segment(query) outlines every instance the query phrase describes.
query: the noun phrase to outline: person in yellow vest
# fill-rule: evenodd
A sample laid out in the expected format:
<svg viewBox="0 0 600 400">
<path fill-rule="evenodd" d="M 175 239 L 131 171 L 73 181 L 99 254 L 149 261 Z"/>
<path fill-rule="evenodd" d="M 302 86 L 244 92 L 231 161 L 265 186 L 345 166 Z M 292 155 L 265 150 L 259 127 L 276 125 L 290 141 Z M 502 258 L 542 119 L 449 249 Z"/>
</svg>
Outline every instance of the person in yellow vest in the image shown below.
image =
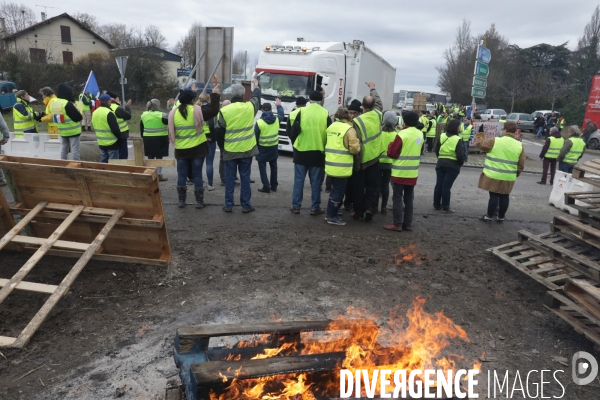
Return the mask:
<svg viewBox="0 0 600 400">
<path fill-rule="evenodd" d="M 225 194 L 223 211 L 230 214 L 233 210 L 235 182 L 236 176 L 239 171 L 240 183 L 240 201 L 243 213 L 249 213 L 256 210 L 251 204 L 251 196 L 250 177 L 252 158 L 258 154 L 258 150 L 256 138 L 254 131 L 254 118 L 260 107 L 261 91 L 257 79 L 253 78 L 254 89 L 250 101 L 244 101 L 245 89 L 241 84 L 231 85 L 231 104 L 220 109 L 214 131 L 217 142 L 222 150 L 225 167 Z"/>
<path fill-rule="evenodd" d="M 290 113 L 288 117 L 288 121 L 286 124 L 286 134 L 289 136 L 292 127 L 295 120 L 296 115 L 300 112 L 301 108 L 302 108 L 306 107 L 307 103 L 307 99 L 304 97 L 298 97 L 296 100 L 296 106 Z"/>
<path fill-rule="evenodd" d="M 92 101 L 94 100 L 94 96 L 87 92 L 82 92 L 79 96 L 79 100 L 81 103 L 83 120 L 81 121 L 82 131 L 86 130 L 91 131 L 91 111 Z"/>
<path fill-rule="evenodd" d="M 217 142 L 217 146 L 219 147 L 219 153 L 220 157 L 219 162 L 219 175 L 221 183 L 221 186 L 225 186 L 225 168 L 223 158 L 223 150 L 221 146 L 216 140 L 213 133 L 213 141 Z M 220 109 L 230 104 L 232 102 L 229 100 L 224 100 L 221 104 L 221 105 Z M 214 123 L 216 123 L 216 119 L 213 123 L 213 132 L 215 128 Z M 236 182 L 236 186 L 239 186 L 239 183 Z"/>
<path fill-rule="evenodd" d="M 40 120 L 41 122 L 45 122 L 47 126 L 47 132 L 50 134 L 59 134 L 57 124 L 53 120 L 52 112 L 51 108 L 52 104 L 56 98 L 54 91 L 49 87 L 43 87 L 39 92 L 43 99 L 43 102 L 46 107 L 43 115 Z"/>
<path fill-rule="evenodd" d="M 204 131 L 204 125 L 207 121 L 216 116 L 219 111 L 220 91 L 216 84 L 211 93 L 211 107 L 203 110 L 200 106 L 194 104 L 196 92 L 189 89 L 180 92 L 179 97 L 180 104 L 169 113 L 168 122 L 169 140 L 175 147 L 175 158 L 177 162 L 177 180 L 178 208 L 185 208 L 187 189 L 186 181 L 190 163 L 192 167 L 196 203 L 195 207 L 199 209 L 205 207 L 202 171 L 204 160 L 209 151 L 206 135 Z"/>
<path fill-rule="evenodd" d="M 393 111 L 386 111 L 383 117 L 382 140 L 382 153 L 379 157 L 379 168 L 380 180 L 377 204 L 376 205 L 376 211 L 378 211 L 377 207 L 379 202 L 379 197 L 381 197 L 381 207 L 380 211 L 383 215 L 387 214 L 387 205 L 389 198 L 391 176 L 392 162 L 393 160 L 387 156 L 387 149 L 390 143 L 394 141 L 399 131 L 399 124 L 400 126 L 399 116 Z"/>
<path fill-rule="evenodd" d="M 346 190 L 343 202 L 343 208 L 351 213 L 353 212 L 354 191 L 353 178 L 351 177 L 348 181 L 346 186 Z M 358 117 L 362 114 L 362 105 L 361 101 L 355 99 L 350 102 L 348 106 L 348 110 L 351 121 Z M 360 166 L 361 162 L 361 158 L 360 154 L 354 155 L 355 165 L 353 172 L 353 176 Z"/>
<path fill-rule="evenodd" d="M 131 98 L 123 107 L 118 95 L 112 92 L 107 92 L 108 95 L 111 96 L 111 108 L 114 112 L 121 130 L 121 136 L 124 140 L 120 142 L 121 146 L 119 150 L 119 159 L 128 159 L 128 154 L 127 140 L 129 137 L 129 127 L 127 121 L 131 120 L 131 112 L 129 107 L 131 104 Z"/>
<path fill-rule="evenodd" d="M 275 104 L 277 111 L 277 115 L 272 114 L 272 107 L 270 103 L 264 103 L 262 106 L 262 115 L 255 125 L 254 130 L 258 144 L 258 154 L 256 155 L 262 186 L 258 191 L 265 193 L 276 192 L 278 186 L 277 171 L 278 148 L 280 123 L 284 118 L 284 110 L 281 104 L 281 100 L 276 97 Z M 267 163 L 269 163 L 270 169 L 270 180 L 267 172 Z"/>
<path fill-rule="evenodd" d="M 471 139 L 473 135 L 473 126 L 471 123 L 471 117 L 466 117 L 461 125 L 459 130 L 459 134 L 461 138 L 464 149 L 463 153 L 464 155 L 464 162 L 468 162 L 468 155 L 470 143 Z"/>
<path fill-rule="evenodd" d="M 25 90 L 14 91 L 17 102 L 13 107 L 13 118 L 15 138 L 23 138 L 23 133 L 38 133 L 36 122 L 41 120 L 43 113 L 33 111 L 32 107 L 30 105 L 31 98 Z"/>
<path fill-rule="evenodd" d="M 562 131 L 566 125 L 566 122 L 562 116 L 558 118 L 557 123 L 557 127 L 558 127 L 560 131 Z"/>
<path fill-rule="evenodd" d="M 501 123 L 505 123 L 507 122 L 506 117 L 507 116 L 503 116 L 499 118 L 498 122 Z"/>
<path fill-rule="evenodd" d="M 109 159 L 119 159 L 119 152 L 121 137 L 121 132 L 115 115 L 111 108 L 111 96 L 104 94 L 99 97 L 100 105 L 92 115 L 92 123 L 98 143 L 100 151 L 100 158 L 99 162 L 107 164 Z"/>
<path fill-rule="evenodd" d="M 446 132 L 441 134 L 439 140 L 436 144 L 435 152 L 438 159 L 436 166 L 436 184 L 434 189 L 433 204 L 434 209 L 443 211 L 441 213 L 453 213 L 454 211 L 450 207 L 451 190 L 454 182 L 459 175 L 461 166 L 464 164 L 464 148 L 463 141 L 460 135 L 459 130 L 461 122 L 457 120 L 451 120 L 446 127 Z"/>
<path fill-rule="evenodd" d="M 564 144 L 564 140 L 559 129 L 556 127 L 552 127 L 549 132 L 549 136 L 544 145 L 540 154 L 540 159 L 543 160 L 542 179 L 536 183 L 545 185 L 547 180 L 548 170 L 550 167 L 550 184 L 553 185 L 554 178 L 556 170 L 557 159 Z"/>
<path fill-rule="evenodd" d="M 353 119 L 353 125 L 358 134 L 361 144 L 360 169 L 354 172 L 352 182 L 354 191 L 353 206 L 353 219 L 371 221 L 377 207 L 379 189 L 380 185 L 379 162 L 379 156 L 384 152 L 382 133 L 383 107 L 381 99 L 376 90 L 374 82 L 366 82 L 370 90 L 370 95 L 364 97 L 362 103 L 363 114 Z"/>
<path fill-rule="evenodd" d="M 347 223 L 337 216 L 346 190 L 346 186 L 353 172 L 354 160 L 354 155 L 359 154 L 361 149 L 361 145 L 356 132 L 352 124 L 351 118 L 347 108 L 340 107 L 335 114 L 335 121 L 326 129 L 327 137 L 325 147 L 325 171 L 331 179 L 332 187 L 330 192 L 325 221 L 326 220 L 328 224 L 342 226 Z"/>
<path fill-rule="evenodd" d="M 408 231 L 412 231 L 414 193 L 414 189 L 417 183 L 418 173 L 421 158 L 424 148 L 423 132 L 417 128 L 419 121 L 419 115 L 415 112 L 408 112 L 402 115 L 405 126 L 397 135 L 395 139 L 388 147 L 386 155 L 392 159 L 392 167 L 391 180 L 393 184 L 393 222 L 383 226 L 384 229 L 399 232 L 403 230 Z"/>
<path fill-rule="evenodd" d="M 574 125 L 568 128 L 568 138 L 564 142 L 563 146 L 557 158 L 559 165 L 559 170 L 563 172 L 571 174 L 574 167 L 583 155 L 585 150 L 585 143 L 581 137 L 581 132 L 578 126 Z"/>
<path fill-rule="evenodd" d="M 495 214 L 497 207 L 499 210 L 497 217 L 497 222 L 504 222 L 506 213 L 509 206 L 509 196 L 514 186 L 515 181 L 524 169 L 526 155 L 522 143 L 515 139 L 517 128 L 516 123 L 510 122 L 506 122 L 501 137 L 497 138 L 485 139 L 485 134 L 481 133 L 476 134 L 475 145 L 484 152 L 487 152 L 483 170 L 480 176 L 478 188 L 489 192 L 489 199 L 487 213 L 480 218 L 482 221 L 490 223 Z"/>
<path fill-rule="evenodd" d="M 83 118 L 76 106 L 71 87 L 61 82 L 57 88 L 57 97 L 53 102 L 51 109 L 53 113 L 53 122 L 57 124 L 61 142 L 61 159 L 66 160 L 70 149 L 71 151 L 73 160 L 80 160 L 80 143 L 81 127 L 80 123 Z"/>
<path fill-rule="evenodd" d="M 293 188 L 291 212 L 299 215 L 303 198 L 303 191 L 305 179 L 308 173 L 311 186 L 311 202 L 310 215 L 321 215 L 325 212 L 321 208 L 321 189 L 324 178 L 325 156 L 325 146 L 327 139 L 327 128 L 332 124 L 327 110 L 323 106 L 323 94 L 316 90 L 309 94 L 310 104 L 303 108 L 296 116 L 290 134 L 294 149 L 294 184 Z"/>
<path fill-rule="evenodd" d="M 425 141 L 426 138 L 426 133 L 429 127 L 429 119 L 427 118 L 427 114 L 426 110 L 421 110 L 420 113 L 419 123 L 423 125 L 420 129 L 423 133 L 423 137 Z M 424 151 L 427 152 L 429 151 Z"/>
<path fill-rule="evenodd" d="M 433 116 L 429 116 L 428 119 L 428 124 L 426 134 L 427 152 L 433 152 L 434 150 L 434 142 L 436 135 L 436 127 L 437 125 L 436 120 Z"/>
<path fill-rule="evenodd" d="M 140 133 L 143 139 L 145 156 L 149 159 L 162 159 L 169 155 L 168 120 L 168 114 L 164 113 L 160 111 L 160 101 L 157 99 L 152 99 L 146 105 L 146 111 L 141 115 L 140 126 Z M 157 167 L 159 181 L 166 181 L 169 179 L 163 176 L 162 167 Z"/>
</svg>

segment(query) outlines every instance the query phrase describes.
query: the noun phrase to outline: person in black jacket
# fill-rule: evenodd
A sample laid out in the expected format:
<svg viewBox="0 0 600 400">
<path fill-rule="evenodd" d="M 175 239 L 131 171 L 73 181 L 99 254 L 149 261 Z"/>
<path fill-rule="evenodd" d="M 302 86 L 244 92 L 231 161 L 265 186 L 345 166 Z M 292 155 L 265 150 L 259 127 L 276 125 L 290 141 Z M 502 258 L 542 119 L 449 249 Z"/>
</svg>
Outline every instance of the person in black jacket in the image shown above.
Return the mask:
<svg viewBox="0 0 600 400">
<path fill-rule="evenodd" d="M 127 121 L 131 120 L 131 111 L 129 106 L 131 105 L 131 99 L 127 101 L 123 106 L 119 97 L 116 93 L 112 92 L 106 92 L 111 98 L 112 108 L 116 117 Z M 121 146 L 119 150 L 119 159 L 128 159 L 128 153 L 127 140 L 129 137 L 129 127 L 124 132 L 123 130 L 121 136 L 124 140 L 120 142 Z"/>
<path fill-rule="evenodd" d="M 536 138 L 541 138 L 543 132 L 546 124 L 545 118 L 544 118 L 542 113 L 539 113 L 534 121 L 534 129 L 536 134 Z"/>
<path fill-rule="evenodd" d="M 434 191 L 433 207 L 437 210 L 441 210 L 445 213 L 452 213 L 455 211 L 450 208 L 451 189 L 453 184 L 460 172 L 460 168 L 464 163 L 464 145 L 460 137 L 454 149 L 448 149 L 444 148 L 449 154 L 444 153 L 440 159 L 440 151 L 445 142 L 451 138 L 459 134 L 459 128 L 461 121 L 454 119 L 449 122 L 446 128 L 446 133 L 440 136 L 440 140 L 436 143 L 435 152 L 438 159 L 436 167 L 436 173 L 437 179 Z"/>
</svg>

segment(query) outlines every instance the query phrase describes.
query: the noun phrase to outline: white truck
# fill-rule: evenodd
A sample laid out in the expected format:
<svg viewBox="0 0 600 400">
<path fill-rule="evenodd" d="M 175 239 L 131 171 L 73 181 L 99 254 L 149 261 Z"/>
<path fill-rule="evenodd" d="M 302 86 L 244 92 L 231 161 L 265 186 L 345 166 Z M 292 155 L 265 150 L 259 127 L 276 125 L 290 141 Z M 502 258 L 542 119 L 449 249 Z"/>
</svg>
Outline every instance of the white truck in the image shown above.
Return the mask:
<svg viewBox="0 0 600 400">
<path fill-rule="evenodd" d="M 392 109 L 392 105 L 396 71 L 387 61 L 366 47 L 363 41 L 355 40 L 351 43 L 308 41 L 299 38 L 297 41 L 287 41 L 280 45 L 268 45 L 261 53 L 255 70 L 257 75 L 262 93 L 262 102 L 274 102 L 277 97 L 281 99 L 285 114 L 285 120 L 280 122 L 279 149 L 283 151 L 293 151 L 291 140 L 286 134 L 286 127 L 289 114 L 295 107 L 297 97 L 304 97 L 308 100 L 309 94 L 320 85 L 325 91 L 324 106 L 332 116 L 340 106 L 348 106 L 353 99 L 361 100 L 370 93 L 366 82 L 373 81 L 382 100 L 384 110 Z"/>
</svg>

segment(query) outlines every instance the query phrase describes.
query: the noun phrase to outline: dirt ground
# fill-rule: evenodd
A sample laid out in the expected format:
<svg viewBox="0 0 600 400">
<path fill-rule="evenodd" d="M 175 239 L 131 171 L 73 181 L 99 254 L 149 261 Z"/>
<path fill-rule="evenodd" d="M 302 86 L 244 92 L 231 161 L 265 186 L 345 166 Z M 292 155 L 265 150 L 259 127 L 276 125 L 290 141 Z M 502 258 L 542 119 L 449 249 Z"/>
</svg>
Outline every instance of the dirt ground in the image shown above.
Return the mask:
<svg viewBox="0 0 600 400">
<path fill-rule="evenodd" d="M 471 342 L 453 341 L 448 349 L 472 361 L 485 352 L 492 361 L 483 364 L 483 371 L 565 370 L 559 377 L 566 387 L 566 400 L 600 398 L 599 382 L 581 388 L 570 383 L 571 368 L 552 360 L 559 355 L 570 360 L 576 351 L 586 351 L 600 357 L 589 341 L 542 307 L 546 288 L 488 253 L 487 248 L 516 240 L 519 228 L 538 233 L 546 232 L 553 213 L 561 213 L 546 204 L 551 189 L 534 184 L 540 176 L 524 174 L 514 188 L 507 223 L 487 225 L 477 219 L 485 212 L 487 194 L 476 189 L 480 169 L 463 169 L 453 189 L 453 215 L 441 215 L 430 208 L 435 176 L 433 165 L 423 165 L 416 190 L 414 232 L 393 233 L 381 229 L 392 217 L 377 215 L 372 223 L 350 221 L 346 227 L 327 226 L 321 217 L 308 216 L 309 192 L 307 185 L 302 215 L 289 213 L 293 165 L 289 157 L 280 157 L 280 191 L 267 195 L 256 191 L 260 183 L 253 184 L 253 203 L 258 211 L 245 216 L 237 206 L 232 214 L 222 213 L 223 186 L 206 195 L 209 206 L 201 211 L 189 206 L 182 210 L 176 207 L 175 170 L 165 170 L 170 180 L 162 185 L 173 262 L 169 269 L 91 261 L 24 350 L 0 348 L 0 399 L 111 399 L 120 388 L 124 399 L 163 399 L 167 380 L 178 377 L 171 353 L 176 328 L 181 325 L 270 321 L 275 317 L 285 320 L 328 319 L 344 313 L 348 306 L 363 308 L 382 324 L 392 308 L 407 309 L 417 295 L 427 298 L 426 309 L 430 313 L 442 311 L 467 332 Z M 45 300 L 45 296 L 16 291 L 0 307 L 0 335 L 17 335 Z M 75 261 L 47 256 L 29 275 L 27 280 L 57 285 Z M 26 255 L 3 250 L 0 254 L 0 277 L 9 278 L 27 259 Z M 394 257 L 401 247 L 412 243 L 416 246 L 417 260 L 396 265 Z M 559 385 L 550 385 L 546 396 L 562 394 Z M 252 175 L 258 180 L 256 165 Z"/>
</svg>

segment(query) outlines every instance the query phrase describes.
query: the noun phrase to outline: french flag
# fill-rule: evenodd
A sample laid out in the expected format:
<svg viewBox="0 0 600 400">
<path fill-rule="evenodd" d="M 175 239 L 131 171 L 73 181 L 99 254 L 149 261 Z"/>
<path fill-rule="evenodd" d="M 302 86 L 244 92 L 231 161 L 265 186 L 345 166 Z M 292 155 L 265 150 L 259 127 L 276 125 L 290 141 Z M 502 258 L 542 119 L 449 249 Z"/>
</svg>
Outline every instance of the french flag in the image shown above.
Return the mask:
<svg viewBox="0 0 600 400">
<path fill-rule="evenodd" d="M 65 118 L 63 114 L 53 114 L 53 122 L 56 123 L 63 123 L 65 122 Z"/>
</svg>

